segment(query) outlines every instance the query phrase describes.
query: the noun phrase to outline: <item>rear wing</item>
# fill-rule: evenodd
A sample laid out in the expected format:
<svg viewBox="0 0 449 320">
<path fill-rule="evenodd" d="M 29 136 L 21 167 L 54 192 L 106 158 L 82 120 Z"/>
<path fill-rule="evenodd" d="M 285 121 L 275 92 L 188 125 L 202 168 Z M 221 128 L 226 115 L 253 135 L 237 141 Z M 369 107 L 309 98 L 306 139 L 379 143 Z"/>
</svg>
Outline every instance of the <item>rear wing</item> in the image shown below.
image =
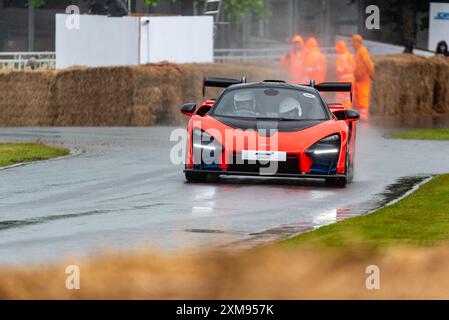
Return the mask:
<svg viewBox="0 0 449 320">
<path fill-rule="evenodd" d="M 353 100 L 352 89 L 352 83 L 348 82 L 326 82 L 318 84 L 316 84 L 312 81 L 311 81 L 309 86 L 312 87 L 321 92 L 349 92 L 350 94 L 351 101 Z"/>
<path fill-rule="evenodd" d="M 207 87 L 224 88 L 226 88 L 232 85 L 246 83 L 246 78 L 244 77 L 243 76 L 241 80 L 227 78 L 209 77 L 204 77 L 203 82 L 202 93 L 203 91 L 203 96 L 205 96 L 205 92 Z"/>
</svg>

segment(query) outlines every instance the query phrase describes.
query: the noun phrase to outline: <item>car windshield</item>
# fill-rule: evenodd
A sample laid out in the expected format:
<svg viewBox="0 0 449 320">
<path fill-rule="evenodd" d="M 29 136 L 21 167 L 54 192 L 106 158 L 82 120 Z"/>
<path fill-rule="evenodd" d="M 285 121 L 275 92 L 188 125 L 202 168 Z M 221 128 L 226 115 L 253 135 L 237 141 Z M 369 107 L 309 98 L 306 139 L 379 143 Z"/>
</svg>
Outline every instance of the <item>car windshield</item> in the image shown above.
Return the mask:
<svg viewBox="0 0 449 320">
<path fill-rule="evenodd" d="M 223 94 L 217 103 L 214 109 L 213 114 L 217 116 L 222 116 L 244 118 L 264 119 L 287 120 L 295 121 L 308 120 L 327 120 L 329 117 L 319 96 L 316 94 L 297 89 L 279 88 L 267 88 L 255 87 L 253 88 L 242 88 L 231 90 Z"/>
</svg>

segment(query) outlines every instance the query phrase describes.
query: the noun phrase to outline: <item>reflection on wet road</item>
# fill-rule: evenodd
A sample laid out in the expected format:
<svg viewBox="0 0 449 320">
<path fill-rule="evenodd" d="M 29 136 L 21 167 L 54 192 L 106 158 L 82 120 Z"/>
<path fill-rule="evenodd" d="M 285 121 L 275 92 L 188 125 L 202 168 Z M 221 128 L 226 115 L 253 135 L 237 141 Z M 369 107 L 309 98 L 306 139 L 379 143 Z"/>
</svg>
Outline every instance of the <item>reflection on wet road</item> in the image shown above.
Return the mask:
<svg viewBox="0 0 449 320">
<path fill-rule="evenodd" d="M 394 195 L 405 183 L 412 185 L 427 175 L 449 172 L 449 142 L 408 141 L 388 140 L 382 137 L 389 130 L 360 124 L 355 181 L 345 189 L 328 188 L 320 181 L 304 181 L 249 178 L 224 178 L 219 183 L 194 185 L 185 183 L 181 167 L 172 165 L 169 158 L 170 149 L 174 143 L 169 143 L 170 128 L 22 128 L 0 129 L 0 140 L 37 140 L 73 148 L 83 148 L 85 152 L 69 158 L 34 164 L 0 171 L 0 263 L 44 262 L 76 255 L 92 254 L 113 248 L 128 249 L 153 248 L 160 250 L 184 249 L 214 245 L 236 245 L 249 246 L 314 228 L 371 210 L 387 199 L 386 188 L 403 177 L 412 177 L 398 182 L 389 192 Z"/>
</svg>

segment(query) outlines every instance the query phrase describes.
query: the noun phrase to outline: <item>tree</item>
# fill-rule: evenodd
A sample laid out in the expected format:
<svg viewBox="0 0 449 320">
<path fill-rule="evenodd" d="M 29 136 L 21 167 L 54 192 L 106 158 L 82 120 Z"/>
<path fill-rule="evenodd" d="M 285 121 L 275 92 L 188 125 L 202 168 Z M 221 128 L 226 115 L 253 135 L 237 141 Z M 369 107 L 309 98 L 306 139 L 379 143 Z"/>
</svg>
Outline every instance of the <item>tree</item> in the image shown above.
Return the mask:
<svg viewBox="0 0 449 320">
<path fill-rule="evenodd" d="M 28 0 L 28 4 L 32 4 L 35 7 L 40 7 L 44 5 L 45 5 L 46 1 L 47 0 Z"/>
<path fill-rule="evenodd" d="M 242 21 L 244 17 L 247 12 L 251 13 L 261 18 L 265 16 L 265 0 L 223 0 L 223 8 L 230 16 L 233 20 L 238 21 Z M 40 7 L 46 4 L 46 0 L 28 0 L 28 3 L 31 4 L 35 7 Z M 157 6 L 161 0 L 143 0 L 144 3 L 149 6 Z M 179 0 L 169 0 L 173 3 L 181 2 Z M 197 2 L 201 2 L 204 4 L 205 0 L 200 0 Z"/>
<path fill-rule="evenodd" d="M 246 13 L 251 13 L 259 17 L 263 17 L 265 13 L 265 0 L 223 0 L 223 8 L 230 16 L 233 20 L 238 21 L 242 21 Z M 146 5 L 153 6 L 157 6 L 161 0 L 143 0 Z M 180 0 L 171 0 L 172 4 L 177 2 Z M 198 1 L 204 4 L 204 0 Z"/>
</svg>

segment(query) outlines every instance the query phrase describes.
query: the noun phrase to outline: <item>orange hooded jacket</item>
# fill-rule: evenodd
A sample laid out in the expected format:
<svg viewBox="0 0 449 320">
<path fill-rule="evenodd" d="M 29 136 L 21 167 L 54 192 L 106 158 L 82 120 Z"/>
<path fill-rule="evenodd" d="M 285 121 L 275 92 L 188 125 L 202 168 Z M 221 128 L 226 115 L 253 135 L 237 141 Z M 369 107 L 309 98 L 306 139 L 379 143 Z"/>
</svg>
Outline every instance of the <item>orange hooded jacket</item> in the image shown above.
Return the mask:
<svg viewBox="0 0 449 320">
<path fill-rule="evenodd" d="M 355 104 L 357 109 L 364 110 L 368 110 L 369 108 L 370 95 L 371 85 L 371 80 L 374 78 L 375 70 L 374 64 L 371 58 L 368 50 L 363 44 L 363 38 L 359 35 L 354 35 L 351 39 L 354 49 L 356 53 L 355 58 L 356 65 L 354 73 L 355 83 Z"/>
<path fill-rule="evenodd" d="M 304 52 L 304 41 L 300 35 L 295 35 L 292 39 L 291 45 L 291 49 L 290 53 L 283 56 L 280 61 L 282 66 L 288 71 L 289 75 L 289 81 L 293 83 L 299 84 L 303 82 L 303 74 Z"/>
<path fill-rule="evenodd" d="M 336 77 L 339 82 L 349 82 L 354 83 L 354 72 L 356 67 L 356 63 L 354 57 L 350 52 L 345 42 L 343 41 L 338 41 L 336 47 L 337 54 L 336 67 Z"/>
<path fill-rule="evenodd" d="M 338 41 L 336 45 L 337 56 L 336 63 L 336 78 L 338 82 L 351 82 L 354 86 L 354 74 L 356 63 L 354 57 L 350 52 L 345 42 L 343 41 Z M 335 97 L 337 103 L 341 103 L 349 108 L 352 107 L 349 93 L 337 93 Z"/>
<path fill-rule="evenodd" d="M 314 79 L 316 83 L 320 83 L 326 81 L 327 64 L 325 55 L 321 53 L 317 40 L 313 36 L 307 40 L 306 45 L 306 52 L 304 60 L 304 76 L 306 83 Z"/>
</svg>

